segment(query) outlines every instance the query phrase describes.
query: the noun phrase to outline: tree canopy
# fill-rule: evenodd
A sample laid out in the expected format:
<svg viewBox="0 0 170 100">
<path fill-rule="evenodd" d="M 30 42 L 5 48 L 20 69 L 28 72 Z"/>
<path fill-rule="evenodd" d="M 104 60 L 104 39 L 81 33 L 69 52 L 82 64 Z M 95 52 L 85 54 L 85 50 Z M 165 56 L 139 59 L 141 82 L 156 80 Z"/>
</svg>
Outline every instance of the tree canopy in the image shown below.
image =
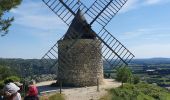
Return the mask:
<svg viewBox="0 0 170 100">
<path fill-rule="evenodd" d="M 122 82 L 122 87 L 123 85 L 123 83 L 130 82 L 131 82 L 132 74 L 131 70 L 127 67 L 122 67 L 118 68 L 116 75 L 116 80 L 120 82 Z"/>
<path fill-rule="evenodd" d="M 8 14 L 10 10 L 17 7 L 17 6 L 21 4 L 22 0 L 0 0 L 0 34 L 1 36 L 5 36 L 8 32 L 9 31 L 9 27 L 11 26 L 12 21 L 14 21 L 14 17 L 6 17 L 5 15 L 7 12 Z"/>
<path fill-rule="evenodd" d="M 16 75 L 16 73 L 12 71 L 12 69 L 10 67 L 6 66 L 1 66 L 0 64 L 0 81 L 3 80 L 8 77 L 14 75 Z"/>
</svg>

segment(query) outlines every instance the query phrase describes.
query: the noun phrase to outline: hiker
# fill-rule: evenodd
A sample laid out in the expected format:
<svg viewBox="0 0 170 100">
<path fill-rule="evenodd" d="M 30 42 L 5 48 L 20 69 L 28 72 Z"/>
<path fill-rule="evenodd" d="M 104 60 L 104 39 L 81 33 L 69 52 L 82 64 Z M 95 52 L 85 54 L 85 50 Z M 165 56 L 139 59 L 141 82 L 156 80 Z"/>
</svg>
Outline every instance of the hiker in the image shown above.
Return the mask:
<svg viewBox="0 0 170 100">
<path fill-rule="evenodd" d="M 4 96 L 3 100 L 22 100 L 21 97 L 20 93 L 18 92 L 20 89 L 18 86 L 11 82 L 10 82 L 6 84 L 5 85 L 3 90 L 4 92 Z"/>
<path fill-rule="evenodd" d="M 29 88 L 27 95 L 24 99 L 25 100 L 39 100 L 38 95 L 38 90 L 35 84 L 35 81 L 33 79 L 30 83 Z"/>
</svg>

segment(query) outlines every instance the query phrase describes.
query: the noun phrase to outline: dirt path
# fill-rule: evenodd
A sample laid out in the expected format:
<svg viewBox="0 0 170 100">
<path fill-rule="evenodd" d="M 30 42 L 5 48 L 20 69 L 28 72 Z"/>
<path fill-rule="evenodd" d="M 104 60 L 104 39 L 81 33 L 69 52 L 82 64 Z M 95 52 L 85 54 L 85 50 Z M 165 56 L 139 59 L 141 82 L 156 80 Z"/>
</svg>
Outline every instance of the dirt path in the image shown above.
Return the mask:
<svg viewBox="0 0 170 100">
<path fill-rule="evenodd" d="M 101 91 L 97 92 L 97 87 L 95 86 L 91 87 L 77 88 L 71 89 L 67 89 L 63 90 L 63 94 L 65 94 L 66 98 L 66 100 L 97 100 L 101 97 L 105 95 L 107 93 L 106 89 L 111 89 L 109 88 L 117 87 L 121 85 L 120 83 L 113 81 L 115 80 L 109 79 L 105 79 L 105 81 L 104 79 L 105 83 L 104 85 L 100 85 L 100 90 Z"/>
<path fill-rule="evenodd" d="M 55 80 L 51 81 L 48 81 L 37 83 L 36 86 L 41 86 L 50 85 L 51 83 L 55 83 L 57 81 Z"/>
<path fill-rule="evenodd" d="M 63 86 L 62 93 L 65 95 L 66 99 L 67 100 L 97 100 L 103 96 L 107 93 L 106 89 L 111 89 L 109 88 L 117 87 L 121 85 L 122 84 L 115 81 L 112 79 L 105 79 L 104 82 L 105 84 L 104 85 L 100 85 L 99 88 L 99 90 L 101 91 L 97 92 L 97 86 L 88 87 L 76 88 L 64 88 Z M 55 87 L 57 88 L 53 87 L 49 87 L 50 84 L 56 81 L 47 81 L 49 82 L 45 82 L 39 83 L 37 85 L 38 87 L 40 92 L 45 92 L 49 94 L 59 92 L 59 88 Z"/>
</svg>

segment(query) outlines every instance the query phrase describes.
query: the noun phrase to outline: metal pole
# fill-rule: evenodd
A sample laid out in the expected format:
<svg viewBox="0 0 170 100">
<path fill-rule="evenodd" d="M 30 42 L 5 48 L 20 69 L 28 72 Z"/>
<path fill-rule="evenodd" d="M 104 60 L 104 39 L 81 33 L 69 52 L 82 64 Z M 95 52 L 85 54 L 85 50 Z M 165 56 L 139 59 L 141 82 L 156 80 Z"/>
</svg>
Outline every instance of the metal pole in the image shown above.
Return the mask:
<svg viewBox="0 0 170 100">
<path fill-rule="evenodd" d="M 60 95 L 62 91 L 62 81 L 60 81 Z"/>
<path fill-rule="evenodd" d="M 99 92 L 99 78 L 97 78 L 97 92 Z"/>
</svg>

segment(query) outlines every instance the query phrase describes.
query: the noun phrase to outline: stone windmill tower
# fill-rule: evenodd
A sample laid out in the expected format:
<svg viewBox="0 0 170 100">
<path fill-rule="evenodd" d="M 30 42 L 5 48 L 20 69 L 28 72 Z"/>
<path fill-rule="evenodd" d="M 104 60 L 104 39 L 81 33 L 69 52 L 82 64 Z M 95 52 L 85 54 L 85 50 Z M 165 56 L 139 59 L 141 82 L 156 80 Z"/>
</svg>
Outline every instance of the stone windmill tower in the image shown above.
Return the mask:
<svg viewBox="0 0 170 100">
<path fill-rule="evenodd" d="M 63 40 L 58 41 L 58 53 L 59 67 L 63 68 L 62 69 L 61 71 L 59 68 L 58 72 L 61 74 L 58 74 L 59 78 L 61 78 L 63 85 L 76 86 L 90 86 L 97 85 L 97 78 L 99 79 L 99 83 L 101 84 L 103 80 L 103 65 L 102 56 L 97 52 L 101 52 L 101 47 L 100 42 L 96 37 L 93 30 L 90 28 L 84 16 L 82 15 L 80 10 L 79 9 L 69 28 L 65 35 Z M 69 52 L 69 53 L 62 52 L 62 51 L 66 51 L 74 39 L 78 39 L 76 43 Z M 69 64 L 65 64 L 65 63 L 60 60 L 63 60 L 59 57 L 63 57 L 61 56 L 67 57 L 68 61 Z M 83 35 L 80 37 L 78 37 L 80 33 L 81 34 Z M 82 27 L 83 27 L 82 30 L 77 30 Z M 69 36 L 71 36 L 72 39 L 71 40 Z M 95 45 L 90 45 L 92 43 Z M 83 47 L 87 46 L 86 47 L 86 48 Z"/>
<path fill-rule="evenodd" d="M 134 57 L 134 55 L 117 39 L 109 32 L 104 28 L 111 20 L 120 10 L 123 6 L 128 0 L 94 0 L 94 3 L 88 8 L 79 0 L 65 0 L 42 0 L 51 10 L 69 26 L 68 30 L 58 42 L 53 45 L 50 49 L 42 58 L 42 63 L 49 63 L 50 66 L 58 65 L 58 80 L 61 81 L 66 85 L 81 86 L 89 86 L 96 85 L 97 81 L 97 77 L 99 80 L 100 85 L 103 79 L 103 61 L 107 62 L 108 67 L 112 69 L 124 66 L 128 64 Z"/>
</svg>

